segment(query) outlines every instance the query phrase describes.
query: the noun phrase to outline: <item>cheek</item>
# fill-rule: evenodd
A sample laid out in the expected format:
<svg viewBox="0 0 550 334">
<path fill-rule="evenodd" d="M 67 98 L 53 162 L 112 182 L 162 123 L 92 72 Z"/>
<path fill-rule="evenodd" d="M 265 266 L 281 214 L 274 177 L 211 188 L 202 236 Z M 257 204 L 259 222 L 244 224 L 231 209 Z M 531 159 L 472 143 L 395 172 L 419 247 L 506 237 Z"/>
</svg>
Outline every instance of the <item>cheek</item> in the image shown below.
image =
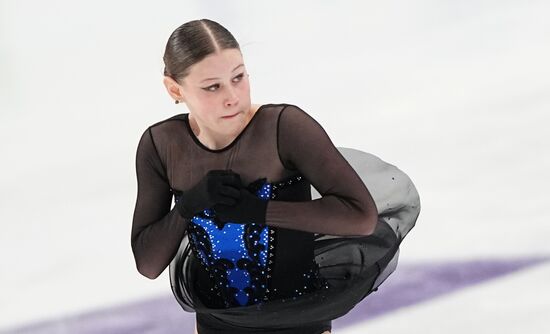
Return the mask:
<svg viewBox="0 0 550 334">
<path fill-rule="evenodd" d="M 241 92 L 246 93 L 250 91 L 250 87 L 249 82 L 248 80 L 243 80 L 245 81 L 241 82 L 240 89 Z"/>
<path fill-rule="evenodd" d="M 196 102 L 202 106 L 202 109 L 209 110 L 213 106 L 217 104 L 218 96 L 220 94 L 211 93 L 204 91 L 199 94 L 198 94 Z"/>
</svg>

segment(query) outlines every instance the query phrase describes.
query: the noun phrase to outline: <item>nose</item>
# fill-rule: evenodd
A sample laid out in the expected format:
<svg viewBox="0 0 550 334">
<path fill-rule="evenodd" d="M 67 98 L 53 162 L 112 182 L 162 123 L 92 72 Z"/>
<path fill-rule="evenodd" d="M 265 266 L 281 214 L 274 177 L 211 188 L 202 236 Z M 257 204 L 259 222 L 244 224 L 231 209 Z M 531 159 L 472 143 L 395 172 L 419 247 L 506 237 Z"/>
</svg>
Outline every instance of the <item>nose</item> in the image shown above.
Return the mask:
<svg viewBox="0 0 550 334">
<path fill-rule="evenodd" d="M 239 99 L 234 89 L 232 88 L 228 88 L 228 94 L 225 100 L 225 105 L 229 107 L 229 106 L 233 106 L 237 104 L 239 100 Z"/>
</svg>

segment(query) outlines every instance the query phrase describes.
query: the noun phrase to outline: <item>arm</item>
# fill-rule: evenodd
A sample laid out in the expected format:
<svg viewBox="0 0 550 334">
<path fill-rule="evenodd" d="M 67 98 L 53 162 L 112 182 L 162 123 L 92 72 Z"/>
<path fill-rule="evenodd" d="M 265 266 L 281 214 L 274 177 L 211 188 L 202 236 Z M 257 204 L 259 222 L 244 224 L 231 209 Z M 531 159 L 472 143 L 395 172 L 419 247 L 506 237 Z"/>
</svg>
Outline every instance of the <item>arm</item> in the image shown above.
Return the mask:
<svg viewBox="0 0 550 334">
<path fill-rule="evenodd" d="M 417 190 L 409 176 L 395 166 L 384 161 L 375 155 L 354 149 L 340 147 L 339 150 L 355 169 L 369 190 L 377 206 L 379 219 L 383 220 L 392 227 L 401 240 L 406 236 L 406 235 L 414 226 L 419 215 L 421 207 L 419 195 Z"/>
<path fill-rule="evenodd" d="M 186 230 L 188 223 L 177 211 L 176 207 L 170 210 L 172 196 L 166 174 L 155 146 L 150 127 L 143 134 L 138 145 L 136 157 L 136 170 L 138 187 L 136 203 L 133 218 L 131 234 L 131 245 L 137 269 L 141 274 L 151 279 L 158 277 L 168 265 L 177 251 Z"/>
<path fill-rule="evenodd" d="M 302 202 L 269 201 L 266 210 L 266 223 L 273 226 L 332 235 L 367 235 L 373 233 L 378 217 L 376 206 L 368 190 L 358 175 L 334 145 L 320 124 L 297 106 L 287 105 L 280 115 L 278 126 L 278 139 L 279 155 L 282 163 L 287 169 L 298 170 L 315 188 L 321 194 L 322 198 L 310 201 Z"/>
</svg>

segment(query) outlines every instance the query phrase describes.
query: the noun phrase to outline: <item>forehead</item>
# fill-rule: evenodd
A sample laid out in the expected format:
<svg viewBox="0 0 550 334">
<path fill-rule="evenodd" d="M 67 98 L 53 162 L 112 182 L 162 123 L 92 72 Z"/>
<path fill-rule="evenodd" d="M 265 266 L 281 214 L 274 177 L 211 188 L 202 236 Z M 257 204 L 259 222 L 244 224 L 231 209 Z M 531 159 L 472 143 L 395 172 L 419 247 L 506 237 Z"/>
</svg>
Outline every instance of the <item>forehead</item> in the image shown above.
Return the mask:
<svg viewBox="0 0 550 334">
<path fill-rule="evenodd" d="M 211 54 L 195 64 L 190 69 L 189 76 L 195 77 L 193 79 L 203 80 L 207 78 L 221 77 L 222 76 L 228 75 L 240 65 L 244 64 L 241 52 L 237 49 L 228 49 L 215 53 Z M 238 67 L 242 69 L 242 66 Z"/>
</svg>

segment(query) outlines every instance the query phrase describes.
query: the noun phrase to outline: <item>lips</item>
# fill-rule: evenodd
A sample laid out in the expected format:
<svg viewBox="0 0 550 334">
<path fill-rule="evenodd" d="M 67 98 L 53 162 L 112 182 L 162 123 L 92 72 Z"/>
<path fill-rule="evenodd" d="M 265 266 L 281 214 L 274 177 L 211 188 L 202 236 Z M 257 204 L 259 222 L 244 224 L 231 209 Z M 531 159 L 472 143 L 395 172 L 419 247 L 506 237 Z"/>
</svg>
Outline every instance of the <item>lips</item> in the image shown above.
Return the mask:
<svg viewBox="0 0 550 334">
<path fill-rule="evenodd" d="M 239 114 L 239 112 L 236 113 L 232 115 L 224 116 L 221 118 L 231 118 Z"/>
</svg>

